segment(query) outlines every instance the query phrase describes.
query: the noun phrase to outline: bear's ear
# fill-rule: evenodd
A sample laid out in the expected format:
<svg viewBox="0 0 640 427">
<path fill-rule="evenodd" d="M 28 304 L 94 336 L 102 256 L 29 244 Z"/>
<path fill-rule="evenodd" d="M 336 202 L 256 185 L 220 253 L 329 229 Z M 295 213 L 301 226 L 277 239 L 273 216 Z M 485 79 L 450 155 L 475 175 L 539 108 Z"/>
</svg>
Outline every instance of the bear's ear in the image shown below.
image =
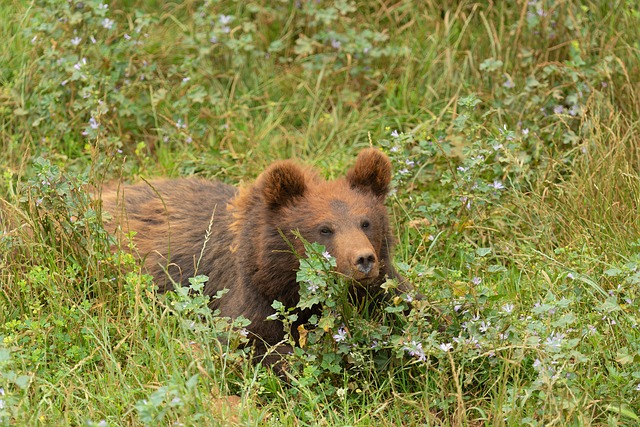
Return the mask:
<svg viewBox="0 0 640 427">
<path fill-rule="evenodd" d="M 285 206 L 290 203 L 295 199 L 304 195 L 307 187 L 305 172 L 297 165 L 290 161 L 286 160 L 275 163 L 262 173 L 260 179 L 263 196 L 265 201 L 269 208 L 275 210 Z"/>
<path fill-rule="evenodd" d="M 379 197 L 384 198 L 388 194 L 391 177 L 391 163 L 388 157 L 378 149 L 368 148 L 360 152 L 356 160 L 354 167 L 349 170 L 346 175 L 346 179 L 352 188 L 368 191 Z"/>
</svg>

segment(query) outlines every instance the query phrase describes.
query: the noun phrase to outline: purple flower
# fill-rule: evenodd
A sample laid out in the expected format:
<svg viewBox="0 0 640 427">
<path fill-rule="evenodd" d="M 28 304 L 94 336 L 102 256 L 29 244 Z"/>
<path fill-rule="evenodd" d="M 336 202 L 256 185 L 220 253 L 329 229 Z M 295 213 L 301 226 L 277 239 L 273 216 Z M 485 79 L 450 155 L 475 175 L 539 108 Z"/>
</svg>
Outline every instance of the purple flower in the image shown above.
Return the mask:
<svg viewBox="0 0 640 427">
<path fill-rule="evenodd" d="M 403 347 L 403 350 L 407 352 L 410 355 L 416 357 L 421 361 L 425 361 L 426 360 L 426 356 L 422 347 L 422 343 L 414 341 L 411 341 L 411 342 Z"/>
</svg>

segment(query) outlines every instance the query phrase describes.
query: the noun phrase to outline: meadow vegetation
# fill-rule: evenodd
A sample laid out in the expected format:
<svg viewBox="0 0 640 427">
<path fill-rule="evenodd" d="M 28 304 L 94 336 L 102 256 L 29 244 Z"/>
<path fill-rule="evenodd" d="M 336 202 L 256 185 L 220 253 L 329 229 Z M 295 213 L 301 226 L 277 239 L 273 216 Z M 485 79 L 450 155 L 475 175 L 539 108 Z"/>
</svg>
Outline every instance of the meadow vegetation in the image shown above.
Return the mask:
<svg viewBox="0 0 640 427">
<path fill-rule="evenodd" d="M 0 3 L 0 286 L 0 425 L 232 425 L 619 426 L 640 424 L 640 16 L 635 0 L 412 1 L 408 0 L 191 1 L 6 0 Z M 322 310 L 302 332 L 303 344 L 288 360 L 288 381 L 251 362 L 240 322 L 211 314 L 201 290 L 205 277 L 193 278 L 191 288 L 157 296 L 152 280 L 126 248 L 112 251 L 99 204 L 91 198 L 103 182 L 196 175 L 235 184 L 252 180 L 275 159 L 294 157 L 315 166 L 329 177 L 340 176 L 362 148 L 371 145 L 382 148 L 394 163 L 393 193 L 388 202 L 398 240 L 395 264 L 425 297 L 410 294 L 393 297 L 382 307 L 351 304 L 321 247 L 312 244 L 300 264 L 301 306 L 320 303 Z M 279 317 L 288 322 L 294 314 L 276 303 Z"/>
</svg>

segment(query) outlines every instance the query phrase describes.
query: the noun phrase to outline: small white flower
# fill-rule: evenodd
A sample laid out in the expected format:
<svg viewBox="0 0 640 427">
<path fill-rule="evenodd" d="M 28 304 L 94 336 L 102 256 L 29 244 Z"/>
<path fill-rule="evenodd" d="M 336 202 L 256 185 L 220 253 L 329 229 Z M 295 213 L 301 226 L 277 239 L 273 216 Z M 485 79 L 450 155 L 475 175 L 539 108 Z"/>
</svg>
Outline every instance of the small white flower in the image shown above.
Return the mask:
<svg viewBox="0 0 640 427">
<path fill-rule="evenodd" d="M 108 30 L 112 29 L 114 24 L 114 21 L 108 18 L 105 18 L 102 22 L 103 29 L 104 28 Z"/>
<path fill-rule="evenodd" d="M 396 130 L 394 130 L 391 132 L 391 136 L 394 137 L 398 137 L 399 135 L 398 131 Z"/>
<path fill-rule="evenodd" d="M 501 181 L 495 180 L 491 186 L 497 190 L 500 190 L 505 188 Z"/>
<path fill-rule="evenodd" d="M 485 333 L 487 332 L 490 326 L 490 322 L 488 322 L 482 321 L 479 328 L 480 332 Z"/>
<path fill-rule="evenodd" d="M 89 121 L 89 124 L 92 129 L 97 129 L 99 128 L 99 124 L 94 117 L 91 117 Z"/>
<path fill-rule="evenodd" d="M 233 19 L 233 17 L 229 15 L 223 15 L 220 15 L 219 20 L 220 24 L 224 25 L 228 25 Z"/>
<path fill-rule="evenodd" d="M 333 335 L 333 339 L 337 342 L 342 342 L 346 340 L 347 336 L 346 329 L 345 331 L 344 327 L 340 327 L 337 333 Z"/>
<path fill-rule="evenodd" d="M 471 280 L 474 285 L 479 285 L 482 281 L 483 280 L 479 277 L 473 277 L 472 280 Z"/>
<path fill-rule="evenodd" d="M 440 344 L 439 347 L 443 352 L 448 352 L 453 349 L 453 347 L 452 343 L 442 343 L 444 344 Z"/>
<path fill-rule="evenodd" d="M 76 36 L 72 40 L 71 38 L 71 43 L 73 46 L 77 46 L 81 43 L 82 39 L 82 38 Z"/>
<path fill-rule="evenodd" d="M 331 255 L 328 251 L 324 251 L 322 254 L 322 255 L 325 259 L 329 260 L 333 257 Z"/>
<path fill-rule="evenodd" d="M 502 307 L 503 312 L 507 313 L 507 314 L 511 313 L 514 309 L 515 308 L 514 304 L 508 303 Z"/>
<path fill-rule="evenodd" d="M 566 277 L 572 280 L 576 279 L 575 278 L 575 276 L 570 272 L 569 272 Z"/>
</svg>

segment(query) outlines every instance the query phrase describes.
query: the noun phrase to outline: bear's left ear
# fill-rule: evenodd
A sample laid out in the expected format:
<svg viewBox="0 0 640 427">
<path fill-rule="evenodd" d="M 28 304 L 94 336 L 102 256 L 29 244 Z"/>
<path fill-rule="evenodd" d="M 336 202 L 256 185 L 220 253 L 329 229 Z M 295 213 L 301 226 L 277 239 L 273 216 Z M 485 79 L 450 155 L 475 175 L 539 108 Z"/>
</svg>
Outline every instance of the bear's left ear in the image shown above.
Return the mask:
<svg viewBox="0 0 640 427">
<path fill-rule="evenodd" d="M 352 188 L 368 191 L 379 197 L 384 198 L 388 194 L 391 177 L 391 163 L 388 157 L 378 149 L 368 148 L 360 152 L 356 160 L 354 167 L 347 172 L 346 179 Z"/>
<path fill-rule="evenodd" d="M 286 160 L 275 163 L 263 172 L 259 179 L 265 203 L 268 205 L 270 209 L 276 210 L 290 203 L 296 198 L 303 196 L 307 188 L 305 172 L 297 165 L 290 161 Z"/>
</svg>

